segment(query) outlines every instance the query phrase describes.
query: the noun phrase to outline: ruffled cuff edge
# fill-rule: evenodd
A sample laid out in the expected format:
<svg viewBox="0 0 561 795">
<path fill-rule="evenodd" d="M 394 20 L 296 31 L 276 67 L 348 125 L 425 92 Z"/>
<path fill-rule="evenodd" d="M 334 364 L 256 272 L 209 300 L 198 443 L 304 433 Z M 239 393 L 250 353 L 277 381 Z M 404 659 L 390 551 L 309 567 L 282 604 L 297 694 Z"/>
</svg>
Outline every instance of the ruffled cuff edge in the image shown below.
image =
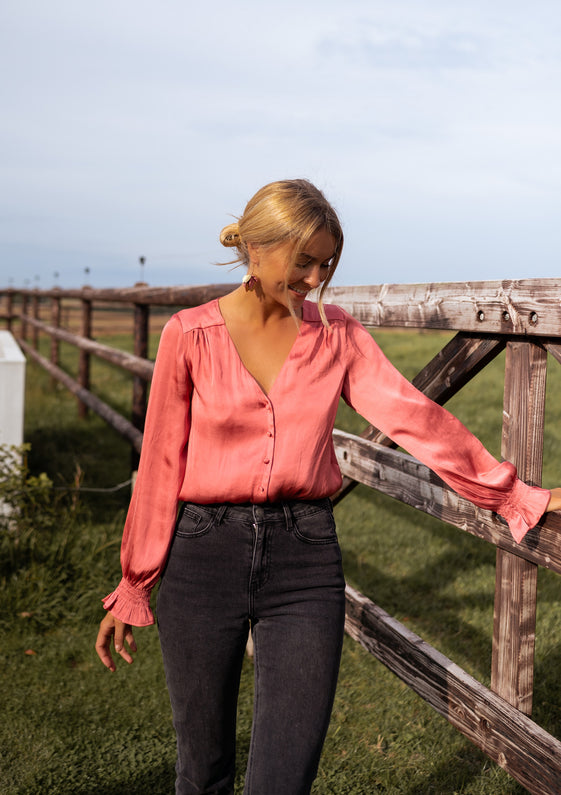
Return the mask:
<svg viewBox="0 0 561 795">
<path fill-rule="evenodd" d="M 510 531 L 516 542 L 520 543 L 528 531 L 534 527 L 545 513 L 551 494 L 549 490 L 531 486 L 518 478 L 507 500 L 498 512 L 508 523 Z"/>
<path fill-rule="evenodd" d="M 123 622 L 138 627 L 148 626 L 155 623 L 154 617 L 150 605 L 151 590 L 132 586 L 128 581 L 123 578 L 115 590 L 102 600 L 105 609 L 110 610 L 113 616 Z"/>
</svg>

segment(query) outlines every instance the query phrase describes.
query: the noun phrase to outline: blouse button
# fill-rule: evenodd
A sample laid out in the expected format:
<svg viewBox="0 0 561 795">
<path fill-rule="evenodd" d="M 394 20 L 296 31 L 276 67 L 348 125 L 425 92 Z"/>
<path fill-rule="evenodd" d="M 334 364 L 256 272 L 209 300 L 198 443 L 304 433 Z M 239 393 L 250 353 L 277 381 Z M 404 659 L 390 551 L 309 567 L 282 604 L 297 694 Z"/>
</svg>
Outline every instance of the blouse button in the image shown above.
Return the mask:
<svg viewBox="0 0 561 795">
<path fill-rule="evenodd" d="M 268 464 L 270 463 L 270 459 L 266 458 L 265 460 L 264 458 L 264 464 Z"/>
<path fill-rule="evenodd" d="M 271 431 L 270 430 L 267 434 L 268 437 L 272 437 L 273 435 Z"/>
</svg>

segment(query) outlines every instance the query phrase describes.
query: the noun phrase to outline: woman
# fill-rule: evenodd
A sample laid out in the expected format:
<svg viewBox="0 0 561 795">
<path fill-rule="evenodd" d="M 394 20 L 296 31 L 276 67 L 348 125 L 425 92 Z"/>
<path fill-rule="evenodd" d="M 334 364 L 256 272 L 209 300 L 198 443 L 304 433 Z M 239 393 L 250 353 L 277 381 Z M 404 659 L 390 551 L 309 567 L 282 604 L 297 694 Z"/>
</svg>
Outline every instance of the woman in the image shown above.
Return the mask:
<svg viewBox="0 0 561 795">
<path fill-rule="evenodd" d="M 114 672 L 110 646 L 113 637 L 116 652 L 129 664 L 136 647 L 131 627 L 151 624 L 150 591 L 161 576 L 157 607 L 159 632 L 178 745 L 176 793 L 233 793 L 236 707 L 241 666 L 250 624 L 255 648 L 255 705 L 245 792 L 254 795 L 297 795 L 311 791 L 333 704 L 344 625 L 344 582 L 330 499 L 342 481 L 330 439 L 340 395 L 370 422 L 431 467 L 463 496 L 504 516 L 518 542 L 546 511 L 561 509 L 561 488 L 551 492 L 522 483 L 510 463 L 499 464 L 455 418 L 421 394 L 389 364 L 367 331 L 339 307 L 322 305 L 321 297 L 339 262 L 344 238 L 337 215 L 320 191 L 304 179 L 267 184 L 250 200 L 241 219 L 222 230 L 221 243 L 237 248 L 237 259 L 248 268 L 243 284 L 225 297 L 174 315 L 163 331 L 154 372 L 138 477 L 126 522 L 121 553 L 123 580 L 104 601 L 107 613 L 101 624 L 96 648 L 103 663 Z M 306 300 L 309 291 L 322 286 L 318 305 Z"/>
</svg>

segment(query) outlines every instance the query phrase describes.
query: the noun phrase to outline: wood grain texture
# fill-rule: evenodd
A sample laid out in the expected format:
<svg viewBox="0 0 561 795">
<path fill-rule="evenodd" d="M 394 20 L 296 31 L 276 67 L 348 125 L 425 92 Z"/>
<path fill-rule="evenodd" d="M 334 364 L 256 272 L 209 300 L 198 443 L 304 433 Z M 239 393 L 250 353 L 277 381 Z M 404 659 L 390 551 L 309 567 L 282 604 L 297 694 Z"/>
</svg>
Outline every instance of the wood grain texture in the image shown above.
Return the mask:
<svg viewBox="0 0 561 795">
<path fill-rule="evenodd" d="M 366 326 L 443 329 L 500 335 L 558 335 L 561 328 L 561 279 L 556 279 L 498 281 L 338 287 L 330 287 L 326 292 L 326 301 L 340 305 Z"/>
<path fill-rule="evenodd" d="M 537 565 L 514 553 L 499 548 L 497 552 L 491 688 L 511 704 L 527 714 L 531 714 L 532 706 L 535 633 L 537 601 Z M 502 456 L 516 465 L 520 478 L 534 485 L 541 485 L 547 361 L 547 352 L 542 346 L 531 342 L 512 341 L 507 344 L 506 355 L 502 442 Z"/>
</svg>

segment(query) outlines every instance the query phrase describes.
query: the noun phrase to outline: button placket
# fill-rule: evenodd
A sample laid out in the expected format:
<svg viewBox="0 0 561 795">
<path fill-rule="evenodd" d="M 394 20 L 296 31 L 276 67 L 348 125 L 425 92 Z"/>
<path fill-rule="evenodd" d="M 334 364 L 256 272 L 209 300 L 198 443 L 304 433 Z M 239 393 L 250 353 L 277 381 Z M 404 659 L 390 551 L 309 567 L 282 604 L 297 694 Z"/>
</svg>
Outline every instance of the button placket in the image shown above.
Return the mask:
<svg viewBox="0 0 561 795">
<path fill-rule="evenodd" d="M 274 453 L 275 436 L 274 431 L 274 413 L 272 405 L 268 398 L 264 406 L 269 416 L 268 417 L 267 429 L 265 437 L 265 452 L 262 460 L 264 467 L 262 479 L 262 485 L 259 493 L 263 494 L 267 492 L 271 476 L 272 464 Z"/>
</svg>

